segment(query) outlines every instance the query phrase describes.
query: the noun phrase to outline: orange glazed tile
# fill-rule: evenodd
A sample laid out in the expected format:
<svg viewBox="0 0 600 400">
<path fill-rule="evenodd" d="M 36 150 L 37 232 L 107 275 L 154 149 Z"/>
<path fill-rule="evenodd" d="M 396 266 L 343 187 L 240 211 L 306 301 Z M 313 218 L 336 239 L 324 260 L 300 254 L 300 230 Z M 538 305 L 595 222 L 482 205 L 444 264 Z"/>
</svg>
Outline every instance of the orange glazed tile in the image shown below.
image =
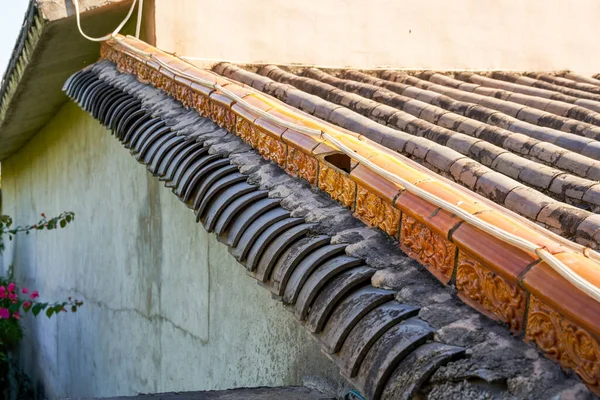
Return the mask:
<svg viewBox="0 0 600 400">
<path fill-rule="evenodd" d="M 263 117 L 258 117 L 254 122 L 255 126 L 260 128 L 266 133 L 281 140 L 283 139 L 281 137 L 287 128 L 274 124 L 269 120 Z"/>
<path fill-rule="evenodd" d="M 141 50 L 145 52 L 155 52 L 158 50 L 153 46 L 152 46 L 141 40 L 130 37 L 124 36 L 119 34 L 118 37 L 123 41 L 129 45 L 137 49 Z M 120 42 L 116 40 L 111 40 L 111 43 L 115 43 L 117 44 Z"/>
<path fill-rule="evenodd" d="M 473 198 L 451 187 L 451 186 L 439 181 L 425 181 L 423 182 L 418 182 L 416 185 L 420 188 L 425 190 L 429 193 L 456 206 L 465 211 L 472 214 L 486 210 L 490 210 L 490 207 L 477 201 Z"/>
<path fill-rule="evenodd" d="M 530 293 L 530 300 L 526 333 L 527 340 L 533 341 L 549 357 L 559 362 L 563 367 L 573 369 L 591 389 L 600 395 L 600 303 L 576 288 L 543 261 L 527 272 L 523 280 L 523 285 Z M 600 278 L 597 264 L 581 255 L 570 253 L 562 253 L 555 256 L 594 285 L 598 286 Z"/>
<path fill-rule="evenodd" d="M 445 237 L 435 232 L 412 215 L 402 212 L 401 216 L 400 235 L 400 248 L 410 257 L 417 260 L 423 265 L 439 280 L 445 285 L 449 282 L 453 274 L 456 254 L 456 246 Z"/>
<path fill-rule="evenodd" d="M 447 240 L 449 231 L 462 221 L 459 218 L 449 213 L 409 192 L 405 191 L 399 195 L 395 201 L 395 206 L 408 215 L 414 218 L 421 223 L 425 225 L 435 233 Z"/>
<path fill-rule="evenodd" d="M 215 90 L 199 84 L 192 82 L 191 87 L 194 91 L 208 98 Z"/>
<path fill-rule="evenodd" d="M 190 67 L 190 64 L 176 57 L 174 57 L 172 61 L 168 64 L 169 66 L 170 67 L 178 71 L 184 71 Z"/>
<path fill-rule="evenodd" d="M 431 177 L 403 163 L 394 157 L 384 153 L 380 153 L 369 158 L 370 161 L 389 172 L 394 174 L 403 179 L 404 179 L 413 184 L 423 180 L 429 179 Z"/>
<path fill-rule="evenodd" d="M 404 191 L 397 198 L 394 205 L 403 212 L 400 229 L 400 246 L 402 250 L 428 268 L 431 273 L 443 283 L 447 284 L 451 278 L 454 270 L 456 251 L 456 246 L 448 240 L 448 232 L 459 223 L 459 219 L 411 193 Z"/>
<path fill-rule="evenodd" d="M 299 111 L 294 110 L 283 107 L 274 106 L 272 110 L 269 113 L 282 119 L 319 131 L 323 131 L 326 127 L 325 125 L 315 118 L 307 114 L 302 113 Z"/>
<path fill-rule="evenodd" d="M 364 141 L 362 141 L 354 137 L 347 135 L 343 133 L 335 133 L 331 135 L 335 137 L 335 138 L 342 139 L 345 145 L 352 151 L 356 154 L 369 159 L 381 153 L 379 149 L 369 146 L 365 145 Z M 330 145 L 333 146 L 333 144 Z"/>
<path fill-rule="evenodd" d="M 235 123 L 235 134 L 249 144 L 254 148 L 257 148 L 258 138 L 257 131 L 256 127 L 252 123 L 252 122 L 244 118 L 236 118 Z"/>
<path fill-rule="evenodd" d="M 549 358 L 558 362 L 562 367 L 574 370 L 588 387 L 599 396 L 600 394 L 600 344 L 597 336 L 562 315 L 549 305 L 535 296 L 530 295 L 526 333 L 526 340 L 534 342 Z"/>
<path fill-rule="evenodd" d="M 220 105 L 228 109 L 230 108 L 230 106 L 235 102 L 223 94 L 223 93 L 219 91 L 215 91 L 208 97 L 210 97 L 211 104 L 212 103 L 216 105 Z"/>
<path fill-rule="evenodd" d="M 236 83 L 229 83 L 225 85 L 222 85 L 225 89 L 231 92 L 239 97 L 243 98 L 248 95 L 254 93 L 253 89 L 248 88 Z"/>
<path fill-rule="evenodd" d="M 521 332 L 525 323 L 526 300 L 525 291 L 521 289 L 517 283 L 511 283 L 500 276 L 490 271 L 472 257 L 459 250 L 456 273 L 456 287 L 459 297 L 467 304 L 493 319 L 501 321 L 507 324 L 513 333 L 517 334 Z"/>
<path fill-rule="evenodd" d="M 537 256 L 519 249 L 500 240 L 464 222 L 452 234 L 452 240 L 460 250 L 464 251 L 477 262 L 490 271 L 501 276 L 511 284 L 515 284 L 519 275 L 524 271 L 526 267 L 538 260 Z"/>
<path fill-rule="evenodd" d="M 186 69 L 183 72 L 187 75 L 191 76 L 200 81 L 207 81 L 213 84 L 217 84 L 217 78 L 216 76 L 198 68 L 191 67 Z M 198 82 L 197 85 L 201 85 Z"/>
<path fill-rule="evenodd" d="M 495 226 L 502 229 L 507 232 L 515 235 L 546 248 L 549 251 L 553 254 L 566 251 L 566 249 L 557 242 L 545 236 L 543 236 L 518 221 L 518 220 L 508 217 L 499 211 L 495 210 L 476 215 L 478 218 Z"/>
<path fill-rule="evenodd" d="M 309 182 L 313 187 L 317 182 L 318 164 L 317 160 L 308 154 L 300 150 L 293 146 L 289 145 L 288 147 L 286 164 L 287 164 L 286 170 L 290 175 L 297 176 Z"/>
<path fill-rule="evenodd" d="M 256 113 L 247 109 L 238 103 L 235 103 L 231 108 L 234 113 L 245 118 L 253 123 L 260 115 Z M 243 96 L 243 101 L 257 108 L 266 112 L 270 109 L 270 106 L 261 101 L 255 97 L 253 93 Z"/>
<path fill-rule="evenodd" d="M 304 134 L 291 129 L 289 129 L 284 132 L 282 136 L 282 140 L 287 144 L 294 147 L 310 156 L 312 151 L 321 141 L 313 138 Z"/>
<path fill-rule="evenodd" d="M 372 192 L 390 204 L 394 203 L 393 201 L 403 188 L 398 185 L 393 183 L 382 177 L 363 165 L 360 164 L 350 172 L 350 177 L 362 187 Z"/>
<path fill-rule="evenodd" d="M 320 164 L 319 171 L 318 187 L 329 194 L 333 199 L 339 201 L 342 205 L 351 209 L 354 209 L 354 203 L 356 191 L 356 183 L 351 180 L 348 174 L 326 162 L 322 161 Z"/>
<path fill-rule="evenodd" d="M 526 273 L 523 279 L 523 286 L 533 295 L 573 322 L 600 338 L 600 303 L 576 288 L 545 262 L 541 262 Z M 597 263 L 581 255 L 573 253 L 563 253 L 554 255 L 572 270 L 597 287 L 600 287 L 600 269 Z"/>
<path fill-rule="evenodd" d="M 153 70 L 158 71 L 160 68 L 160 64 L 156 61 L 151 59 L 147 59 L 145 62 L 146 66 L 147 66 Z"/>
<path fill-rule="evenodd" d="M 286 168 L 287 164 L 287 146 L 281 139 L 274 136 L 266 131 L 262 128 L 254 125 L 254 130 L 256 133 L 256 140 L 253 146 L 257 149 L 259 153 L 263 158 L 271 160 L 278 164 L 283 168 Z"/>
<path fill-rule="evenodd" d="M 319 143 L 312 151 L 311 154 L 315 157 L 319 156 L 323 156 L 332 153 L 338 153 L 342 154 L 339 149 L 325 142 L 321 142 L 323 143 Z"/>
<path fill-rule="evenodd" d="M 374 191 L 357 184 L 356 206 L 354 216 L 368 225 L 381 229 L 393 238 L 398 239 L 401 212 L 391 204 L 391 201 L 383 199 Z"/>
</svg>

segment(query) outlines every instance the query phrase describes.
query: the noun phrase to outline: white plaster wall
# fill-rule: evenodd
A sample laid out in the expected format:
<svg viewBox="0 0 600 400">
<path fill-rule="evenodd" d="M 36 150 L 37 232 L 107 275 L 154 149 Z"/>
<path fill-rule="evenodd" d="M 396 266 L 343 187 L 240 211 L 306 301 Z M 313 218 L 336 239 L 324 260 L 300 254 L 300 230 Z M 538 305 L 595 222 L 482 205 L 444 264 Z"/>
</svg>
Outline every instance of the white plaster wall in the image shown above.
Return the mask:
<svg viewBox="0 0 600 400">
<path fill-rule="evenodd" d="M 4 256 L 6 266 L 13 263 L 20 283 L 40 291 L 43 299 L 53 300 L 72 295 L 86 302 L 81 311 L 48 320 L 45 316 L 25 319 L 27 337 L 21 349 L 21 359 L 29 373 L 44 386 L 48 398 L 121 395 L 148 392 L 218 389 L 245 386 L 300 384 L 309 375 L 339 380 L 337 371 L 288 312 L 254 281 L 215 238 L 196 223 L 193 213 L 155 179 L 104 129 L 74 104 L 68 103 L 34 139 L 2 165 L 3 212 L 13 215 L 17 224 L 32 223 L 40 212 L 55 215 L 64 210 L 75 211 L 77 220 L 62 231 L 40 232 L 11 241 Z"/>
<path fill-rule="evenodd" d="M 600 73 L 600 59 L 598 48 L 600 2 L 595 0 L 349 0 L 156 0 L 156 30 L 157 46 L 181 55 L 246 63 L 263 62 L 316 64 L 324 66 L 370 68 L 381 66 L 414 69 L 478 69 L 545 70 L 571 69 L 584 73 Z"/>
</svg>

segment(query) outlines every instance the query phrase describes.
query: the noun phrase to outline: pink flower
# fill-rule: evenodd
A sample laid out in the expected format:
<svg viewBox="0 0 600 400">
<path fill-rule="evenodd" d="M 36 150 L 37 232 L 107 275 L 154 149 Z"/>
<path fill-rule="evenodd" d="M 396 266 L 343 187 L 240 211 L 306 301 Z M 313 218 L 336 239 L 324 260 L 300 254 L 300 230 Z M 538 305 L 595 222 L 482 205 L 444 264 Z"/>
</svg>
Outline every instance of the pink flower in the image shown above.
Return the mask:
<svg viewBox="0 0 600 400">
<path fill-rule="evenodd" d="M 15 289 L 15 285 L 14 282 L 11 282 L 8 286 L 8 291 L 11 293 L 13 293 Z"/>
<path fill-rule="evenodd" d="M 0 286 L 0 299 L 6 298 L 6 288 L 4 286 Z"/>
<path fill-rule="evenodd" d="M 16 293 L 12 293 L 8 295 L 9 299 L 13 301 L 13 303 L 16 302 L 18 297 Z"/>
<path fill-rule="evenodd" d="M 14 311 L 13 316 L 16 320 L 20 320 L 21 317 L 20 316 L 19 312 L 15 312 Z"/>
<path fill-rule="evenodd" d="M 30 296 L 30 297 L 32 300 L 38 298 L 39 296 L 39 295 L 38 291 L 34 291 Z"/>
<path fill-rule="evenodd" d="M 0 308 L 0 319 L 8 319 L 10 317 L 10 313 L 8 309 L 6 308 Z"/>
<path fill-rule="evenodd" d="M 27 311 L 27 310 L 31 307 L 32 303 L 31 301 L 25 301 L 23 304 L 23 309 Z"/>
<path fill-rule="evenodd" d="M 29 293 L 29 289 L 24 287 L 22 288 L 22 292 L 23 294 L 27 294 Z"/>
</svg>

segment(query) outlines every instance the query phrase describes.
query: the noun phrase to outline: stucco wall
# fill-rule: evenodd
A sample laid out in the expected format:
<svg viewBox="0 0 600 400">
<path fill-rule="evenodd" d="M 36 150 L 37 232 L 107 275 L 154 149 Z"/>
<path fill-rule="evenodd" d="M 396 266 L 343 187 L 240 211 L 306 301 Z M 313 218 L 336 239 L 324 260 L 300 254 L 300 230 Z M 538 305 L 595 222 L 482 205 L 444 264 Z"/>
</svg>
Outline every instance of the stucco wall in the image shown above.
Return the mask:
<svg viewBox="0 0 600 400">
<path fill-rule="evenodd" d="M 213 1 L 205 0 L 156 0 L 156 37 L 158 46 L 181 55 L 239 62 L 303 63 L 337 67 L 348 66 L 366 68 L 389 65 L 400 68 L 467 69 L 552 70 L 569 68 L 583 73 L 600 72 L 597 38 L 600 31 L 597 18 L 600 13 L 600 2 L 593 0 L 564 1 L 558 0 L 378 0 L 250 0 Z"/>
<path fill-rule="evenodd" d="M 286 310 L 250 278 L 221 244 L 196 223 L 193 213 L 148 173 L 102 127 L 69 102 L 34 139 L 2 165 L 3 193 L 3 211 L 15 217 L 16 224 L 31 223 L 41 211 L 51 216 L 68 209 L 77 213 L 75 222 L 63 230 L 24 236 L 9 244 L 4 257 L 6 265 L 13 263 L 20 282 L 39 291 L 44 299 L 61 299 L 71 294 L 86 301 L 80 312 L 53 318 L 26 319 L 27 338 L 21 350 L 21 359 L 29 372 L 41 380 L 49 397 L 126 394 L 180 390 L 197 390 L 243 386 L 298 384 L 307 376 L 318 376 L 337 380 L 337 372 Z"/>
</svg>

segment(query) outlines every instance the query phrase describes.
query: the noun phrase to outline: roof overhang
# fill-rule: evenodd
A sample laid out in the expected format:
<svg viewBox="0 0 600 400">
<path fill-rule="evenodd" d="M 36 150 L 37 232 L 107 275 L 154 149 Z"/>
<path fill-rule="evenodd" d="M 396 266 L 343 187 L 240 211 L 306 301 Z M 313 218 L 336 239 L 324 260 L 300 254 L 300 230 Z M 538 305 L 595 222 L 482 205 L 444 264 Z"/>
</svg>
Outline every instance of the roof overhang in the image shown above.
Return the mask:
<svg viewBox="0 0 600 400">
<path fill-rule="evenodd" d="M 68 99 L 60 90 L 64 82 L 70 75 L 98 59 L 99 44 L 85 40 L 78 32 L 72 2 L 64 0 L 32 0 L 0 88 L 0 162 L 10 156 L 31 138 L 58 110 Z M 133 0 L 81 0 L 81 22 L 87 34 L 101 36 L 112 30 L 125 16 Z"/>
</svg>

